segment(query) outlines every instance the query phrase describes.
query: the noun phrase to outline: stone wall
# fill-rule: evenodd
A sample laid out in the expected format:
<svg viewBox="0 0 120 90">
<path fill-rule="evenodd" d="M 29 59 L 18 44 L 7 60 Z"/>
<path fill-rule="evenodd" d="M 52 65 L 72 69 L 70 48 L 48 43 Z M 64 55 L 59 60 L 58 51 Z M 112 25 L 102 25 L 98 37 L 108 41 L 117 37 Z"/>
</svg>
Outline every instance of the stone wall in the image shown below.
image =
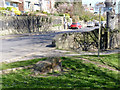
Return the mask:
<svg viewBox="0 0 120 90">
<path fill-rule="evenodd" d="M 55 17 L 41 16 L 9 16 L 7 17 L 0 17 L 0 33 L 1 35 L 10 34 L 21 34 L 26 33 L 41 32 L 47 32 L 51 30 L 54 23 L 55 24 L 62 24 L 62 18 L 56 19 Z"/>
<path fill-rule="evenodd" d="M 61 34 L 54 38 L 56 39 L 52 42 L 55 43 L 56 48 L 58 49 L 73 50 L 78 52 L 81 51 L 97 51 L 98 49 L 98 36 L 97 38 L 98 34 L 98 30 L 94 30 L 94 33 L 93 31 L 89 32 L 81 32 L 67 33 Z M 119 36 L 120 34 L 119 32 L 115 32 L 111 34 L 111 38 L 112 38 L 110 42 L 111 42 L 111 46 L 110 44 L 111 49 L 118 48 L 120 44 L 120 40 Z M 100 46 L 101 50 L 105 50 L 105 46 L 104 42 L 105 43 L 104 39 L 104 35 L 101 35 L 101 41 Z"/>
<path fill-rule="evenodd" d="M 78 32 L 80 33 L 67 33 L 58 35 L 55 39 L 55 44 L 57 49 L 74 50 L 77 51 L 86 51 L 93 50 L 97 50 L 97 46 L 93 39 L 87 34 L 89 33 L 84 33 Z"/>
</svg>

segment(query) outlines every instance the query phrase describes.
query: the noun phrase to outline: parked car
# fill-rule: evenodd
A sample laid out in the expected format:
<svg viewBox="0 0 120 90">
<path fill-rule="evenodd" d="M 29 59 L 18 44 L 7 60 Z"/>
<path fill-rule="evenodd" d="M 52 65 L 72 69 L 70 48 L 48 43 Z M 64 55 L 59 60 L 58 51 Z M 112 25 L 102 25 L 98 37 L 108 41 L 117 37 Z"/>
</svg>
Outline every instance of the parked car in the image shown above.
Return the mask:
<svg viewBox="0 0 120 90">
<path fill-rule="evenodd" d="M 95 23 L 93 22 L 88 22 L 87 25 L 87 27 L 94 27 L 95 25 Z"/>
<path fill-rule="evenodd" d="M 71 24 L 70 28 L 73 29 L 81 29 L 82 27 L 82 26 L 79 22 L 75 22 Z"/>
</svg>

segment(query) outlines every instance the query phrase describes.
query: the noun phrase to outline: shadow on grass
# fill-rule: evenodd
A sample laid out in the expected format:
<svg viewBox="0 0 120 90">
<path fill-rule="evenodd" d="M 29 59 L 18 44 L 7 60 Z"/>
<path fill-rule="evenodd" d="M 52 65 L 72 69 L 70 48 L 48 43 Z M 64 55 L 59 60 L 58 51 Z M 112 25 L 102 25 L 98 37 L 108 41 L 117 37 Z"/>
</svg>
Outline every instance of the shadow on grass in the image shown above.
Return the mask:
<svg viewBox="0 0 120 90">
<path fill-rule="evenodd" d="M 116 55 L 116 54 L 112 54 L 108 55 L 100 55 L 100 57 L 112 57 Z M 98 55 L 82 55 L 80 56 L 85 56 L 94 57 L 98 57 Z M 118 54 L 117 55 L 120 55 L 120 53 Z"/>
<path fill-rule="evenodd" d="M 119 88 L 120 81 L 117 77 L 118 74 L 116 72 L 101 68 L 89 63 L 82 63 L 82 60 L 78 59 L 74 59 L 63 57 L 62 56 L 63 61 L 62 62 L 63 70 L 67 69 L 68 67 L 69 71 L 66 73 L 63 72 L 61 76 L 56 77 L 52 76 L 44 77 L 33 77 L 29 75 L 32 74 L 31 70 L 26 69 L 20 70 L 15 73 L 14 73 L 3 75 L 2 80 L 3 78 L 3 88 L 36 88 L 79 88 L 83 89 L 98 88 Z"/>
</svg>

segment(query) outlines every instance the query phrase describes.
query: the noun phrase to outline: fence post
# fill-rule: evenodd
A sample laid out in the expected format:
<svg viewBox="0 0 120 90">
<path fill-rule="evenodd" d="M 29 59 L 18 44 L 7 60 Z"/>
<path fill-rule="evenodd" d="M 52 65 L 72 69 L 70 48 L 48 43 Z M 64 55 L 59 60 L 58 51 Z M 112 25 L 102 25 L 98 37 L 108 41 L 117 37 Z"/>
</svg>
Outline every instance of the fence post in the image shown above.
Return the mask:
<svg viewBox="0 0 120 90">
<path fill-rule="evenodd" d="M 98 44 L 98 58 L 100 54 L 100 43 L 101 39 L 100 41 L 101 37 L 101 6 L 99 9 L 99 31 Z"/>
</svg>

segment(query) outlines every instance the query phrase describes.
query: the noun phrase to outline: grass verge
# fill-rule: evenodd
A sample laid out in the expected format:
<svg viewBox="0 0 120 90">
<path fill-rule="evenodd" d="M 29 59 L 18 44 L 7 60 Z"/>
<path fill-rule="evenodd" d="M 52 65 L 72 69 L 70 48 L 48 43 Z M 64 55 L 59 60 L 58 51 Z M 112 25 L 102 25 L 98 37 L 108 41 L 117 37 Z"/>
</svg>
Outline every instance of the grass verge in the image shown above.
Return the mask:
<svg viewBox="0 0 120 90">
<path fill-rule="evenodd" d="M 1 70 L 3 70 L 13 68 L 26 66 L 34 64 L 38 62 L 39 61 L 45 60 L 47 58 L 44 58 L 40 59 L 34 59 L 25 61 L 21 61 L 9 63 L 5 64 L 7 63 L 1 63 L 0 71 Z"/>
<path fill-rule="evenodd" d="M 85 55 L 77 56 L 73 56 L 75 59 L 75 57 L 78 58 L 83 58 L 87 59 L 91 61 L 99 62 L 101 64 L 107 65 L 114 68 L 118 70 L 120 70 L 119 63 L 120 65 L 119 61 L 120 63 L 119 59 L 120 53 L 116 54 L 104 55 L 100 55 L 99 59 L 97 55 Z"/>
<path fill-rule="evenodd" d="M 93 89 L 91 88 L 98 89 L 103 89 L 110 88 L 119 89 L 120 87 L 120 81 L 118 77 L 119 77 L 118 72 L 109 70 L 101 67 L 97 67 L 96 65 L 89 63 L 83 63 L 83 61 L 79 59 L 76 59 L 76 57 L 62 57 L 62 64 L 64 72 L 61 73 L 60 76 L 55 77 L 48 74 L 47 77 L 39 77 L 42 75 L 34 76 L 35 77 L 29 75 L 33 74 L 32 73 L 30 69 L 17 70 L 16 72 L 8 74 L 2 75 L 2 87 L 5 88 L 72 88 L 89 89 Z M 118 54 L 113 54 L 111 55 L 106 55 L 106 58 L 109 58 L 109 56 L 115 56 Z M 97 57 L 95 56 L 94 56 L 95 58 Z M 110 59 L 109 61 L 111 61 Z M 54 76 L 54 73 L 53 74 Z"/>
</svg>

